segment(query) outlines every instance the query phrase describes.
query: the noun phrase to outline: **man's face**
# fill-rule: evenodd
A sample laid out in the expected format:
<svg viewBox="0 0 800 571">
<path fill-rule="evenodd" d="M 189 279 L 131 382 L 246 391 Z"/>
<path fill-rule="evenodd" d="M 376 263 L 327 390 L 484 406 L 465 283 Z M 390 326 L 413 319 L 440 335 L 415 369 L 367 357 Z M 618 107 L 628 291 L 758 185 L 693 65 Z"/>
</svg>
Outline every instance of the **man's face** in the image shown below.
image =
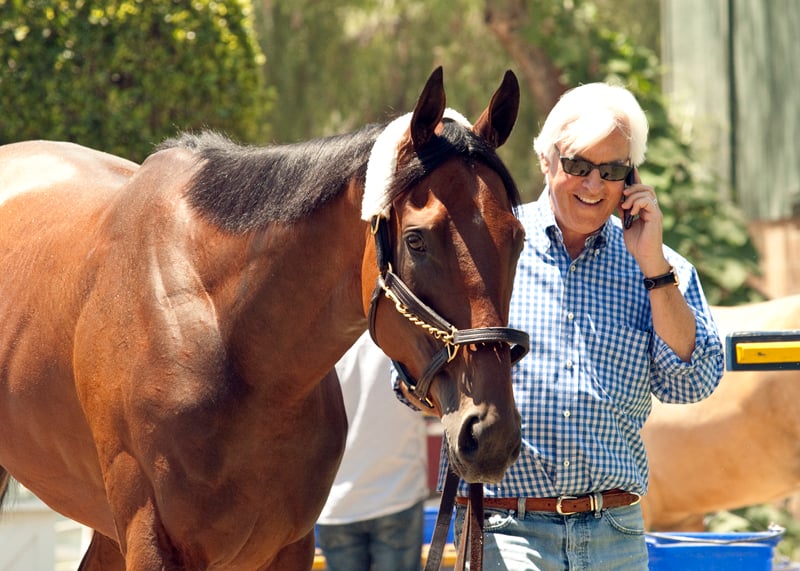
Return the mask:
<svg viewBox="0 0 800 571">
<path fill-rule="evenodd" d="M 560 161 L 551 162 L 543 158 L 542 166 L 549 183 L 551 205 L 557 222 L 567 243 L 573 240 L 582 242 L 585 238 L 599 229 L 617 209 L 622 197 L 624 181 L 608 181 L 602 179 L 598 170 L 594 169 L 585 177 L 569 174 L 564 171 Z M 610 163 L 627 163 L 629 156 L 629 143 L 627 137 L 617 129 L 594 146 L 579 153 L 569 148 L 560 148 L 561 155 L 567 157 L 579 157 L 595 164 Z"/>
</svg>

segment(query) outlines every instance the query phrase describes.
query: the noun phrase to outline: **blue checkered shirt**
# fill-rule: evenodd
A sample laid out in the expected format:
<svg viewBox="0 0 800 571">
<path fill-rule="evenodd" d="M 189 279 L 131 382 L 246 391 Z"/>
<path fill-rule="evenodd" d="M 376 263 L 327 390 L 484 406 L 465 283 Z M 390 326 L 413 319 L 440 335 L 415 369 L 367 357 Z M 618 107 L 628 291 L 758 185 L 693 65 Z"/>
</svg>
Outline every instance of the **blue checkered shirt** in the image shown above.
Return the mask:
<svg viewBox="0 0 800 571">
<path fill-rule="evenodd" d="M 654 333 L 648 293 L 643 286 L 643 276 L 634 258 L 626 251 L 619 219 L 613 216 L 598 233 L 588 239 L 583 253 L 574 261 L 567 253 L 545 190 L 539 200 L 520 207 L 519 216 L 526 230 L 525 246 L 517 270 L 510 312 L 510 326 L 529 332 L 532 350 L 513 370 L 514 395 L 522 418 L 522 453 L 499 484 L 485 486 L 485 495 L 496 497 L 548 497 L 578 495 L 618 488 L 644 495 L 647 489 L 648 463 L 640 431 L 651 409 L 651 393 L 666 403 L 697 402 L 711 394 L 721 378 L 724 365 L 722 345 L 694 267 L 681 256 L 665 246 L 664 254 L 679 276 L 680 289 L 696 317 L 696 341 L 690 363 L 684 362 Z M 438 483 L 441 489 L 447 461 L 443 450 Z M 468 494 L 463 482 L 459 494 Z"/>
</svg>

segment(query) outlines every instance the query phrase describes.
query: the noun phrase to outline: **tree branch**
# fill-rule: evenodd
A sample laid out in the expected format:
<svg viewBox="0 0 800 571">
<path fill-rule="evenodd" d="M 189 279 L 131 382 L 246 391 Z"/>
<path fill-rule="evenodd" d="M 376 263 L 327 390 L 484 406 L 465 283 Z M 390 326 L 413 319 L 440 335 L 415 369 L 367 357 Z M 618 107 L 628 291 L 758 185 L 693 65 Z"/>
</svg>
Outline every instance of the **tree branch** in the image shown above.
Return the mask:
<svg viewBox="0 0 800 571">
<path fill-rule="evenodd" d="M 529 42 L 520 30 L 524 30 L 529 20 L 529 15 L 524 0 L 486 0 L 484 12 L 485 23 L 502 45 L 519 68 L 522 79 L 527 86 L 534 99 L 534 106 L 539 117 L 545 117 L 566 88 L 560 81 L 560 71 L 545 51 Z"/>
</svg>

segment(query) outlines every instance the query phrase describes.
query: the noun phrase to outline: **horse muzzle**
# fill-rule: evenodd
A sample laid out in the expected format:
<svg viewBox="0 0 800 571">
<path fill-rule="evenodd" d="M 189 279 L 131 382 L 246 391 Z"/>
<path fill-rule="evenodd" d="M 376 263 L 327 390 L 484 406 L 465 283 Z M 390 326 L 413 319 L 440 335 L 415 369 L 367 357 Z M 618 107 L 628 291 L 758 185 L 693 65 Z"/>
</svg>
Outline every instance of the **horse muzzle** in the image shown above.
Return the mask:
<svg viewBox="0 0 800 571">
<path fill-rule="evenodd" d="M 506 471 L 518 458 L 521 446 L 521 424 L 519 412 L 512 406 L 501 415 L 495 406 L 484 403 L 468 405 L 461 413 L 444 415 L 443 420 L 447 442 L 448 459 L 453 470 L 467 483 L 497 483 L 502 479 Z"/>
</svg>

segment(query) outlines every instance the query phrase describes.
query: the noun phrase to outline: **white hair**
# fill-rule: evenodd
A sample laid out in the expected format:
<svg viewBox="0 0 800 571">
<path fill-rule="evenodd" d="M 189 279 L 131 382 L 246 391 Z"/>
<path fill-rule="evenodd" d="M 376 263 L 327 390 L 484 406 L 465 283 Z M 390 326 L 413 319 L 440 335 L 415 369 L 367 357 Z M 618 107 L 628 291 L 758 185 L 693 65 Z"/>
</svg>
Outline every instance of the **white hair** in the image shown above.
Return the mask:
<svg viewBox="0 0 800 571">
<path fill-rule="evenodd" d="M 538 136 L 534 139 L 533 146 L 539 158 L 557 159 L 557 146 L 562 149 L 569 148 L 572 152 L 579 153 L 587 150 L 616 130 L 624 133 L 630 143 L 629 156 L 634 166 L 638 166 L 644 161 L 647 143 L 648 122 L 643 110 L 631 92 L 624 87 L 601 83 L 592 83 L 579 86 L 564 93 L 548 115 Z"/>
</svg>

